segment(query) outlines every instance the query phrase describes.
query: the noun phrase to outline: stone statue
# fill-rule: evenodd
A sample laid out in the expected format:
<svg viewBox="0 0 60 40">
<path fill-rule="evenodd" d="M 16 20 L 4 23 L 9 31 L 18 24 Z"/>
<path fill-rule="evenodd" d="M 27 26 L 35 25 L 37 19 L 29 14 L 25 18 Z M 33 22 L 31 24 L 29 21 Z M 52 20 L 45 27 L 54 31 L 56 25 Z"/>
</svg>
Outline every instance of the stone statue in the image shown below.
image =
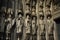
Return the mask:
<svg viewBox="0 0 60 40">
<path fill-rule="evenodd" d="M 5 15 L 6 19 L 5 17 L 5 21 L 7 24 L 7 32 L 9 32 L 12 26 L 12 16 L 13 12 L 12 12 L 11 8 L 8 8 L 7 13 Z"/>
<path fill-rule="evenodd" d="M 7 34 L 9 32 L 12 25 L 11 24 L 11 19 L 12 21 L 11 15 L 11 13 L 8 18 L 6 19 L 8 20 L 4 20 L 7 22 Z"/>
<path fill-rule="evenodd" d="M 26 14 L 25 25 L 26 35 L 26 39 L 24 40 L 30 40 L 31 28 L 31 23 L 30 14 L 28 14 L 27 16 Z"/>
<path fill-rule="evenodd" d="M 36 23 L 37 25 L 37 21 L 36 18 L 37 20 L 36 16 L 33 16 L 32 19 L 32 40 L 37 40 L 37 26 Z"/>
<path fill-rule="evenodd" d="M 39 28 L 40 32 L 40 38 L 41 36 L 40 40 L 46 40 L 45 35 L 45 26 L 44 19 L 44 15 L 40 15 L 39 24 L 39 26 L 40 30 Z"/>
<path fill-rule="evenodd" d="M 12 28 L 11 21 L 12 21 L 11 14 L 8 14 L 8 16 L 5 20 L 5 24 L 6 30 L 6 39 L 9 39 L 10 40 L 9 34 L 10 32 L 11 26 Z"/>
<path fill-rule="evenodd" d="M 18 40 L 22 40 L 23 28 L 23 16 L 21 12 L 18 13 L 17 24 L 17 36 Z"/>
<path fill-rule="evenodd" d="M 53 35 L 54 29 L 54 23 L 52 19 L 52 15 L 50 13 L 47 17 L 47 22 L 48 32 L 49 40 L 54 40 L 54 33 Z"/>
</svg>

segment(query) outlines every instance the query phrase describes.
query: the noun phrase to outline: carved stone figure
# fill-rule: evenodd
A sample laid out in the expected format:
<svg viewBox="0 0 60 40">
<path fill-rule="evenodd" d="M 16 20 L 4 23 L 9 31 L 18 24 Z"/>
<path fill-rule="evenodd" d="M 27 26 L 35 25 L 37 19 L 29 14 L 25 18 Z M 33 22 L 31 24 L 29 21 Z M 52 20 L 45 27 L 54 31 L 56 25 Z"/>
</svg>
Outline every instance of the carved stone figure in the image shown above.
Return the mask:
<svg viewBox="0 0 60 40">
<path fill-rule="evenodd" d="M 11 15 L 11 13 L 8 18 L 6 18 L 8 19 L 4 21 L 8 22 L 7 25 L 7 34 L 9 32 L 12 25 L 11 24 L 11 19 L 12 21 Z"/>
<path fill-rule="evenodd" d="M 17 36 L 18 40 L 22 40 L 23 28 L 23 16 L 21 12 L 18 13 L 17 24 Z"/>
<path fill-rule="evenodd" d="M 32 19 L 32 40 L 37 40 L 37 24 L 36 26 L 37 23 L 36 16 L 33 16 Z"/>
<path fill-rule="evenodd" d="M 45 26 L 44 19 L 44 15 L 40 15 L 39 24 L 39 26 L 40 30 L 39 28 L 40 32 L 40 38 L 41 36 L 40 40 L 46 40 L 45 35 Z"/>
<path fill-rule="evenodd" d="M 10 32 L 11 26 L 12 28 L 11 21 L 12 21 L 11 14 L 8 14 L 8 16 L 9 17 L 5 18 L 5 22 L 6 32 L 6 39 L 9 39 L 10 40 L 9 34 Z"/>
<path fill-rule="evenodd" d="M 31 21 L 29 13 L 28 15 L 27 13 L 25 21 L 25 25 L 26 35 L 26 39 L 24 40 L 30 40 L 31 28 Z"/>
<path fill-rule="evenodd" d="M 48 30 L 49 40 L 54 40 L 54 33 L 53 35 L 54 29 L 54 23 L 52 19 L 52 15 L 51 14 L 47 16 L 47 24 Z"/>
</svg>

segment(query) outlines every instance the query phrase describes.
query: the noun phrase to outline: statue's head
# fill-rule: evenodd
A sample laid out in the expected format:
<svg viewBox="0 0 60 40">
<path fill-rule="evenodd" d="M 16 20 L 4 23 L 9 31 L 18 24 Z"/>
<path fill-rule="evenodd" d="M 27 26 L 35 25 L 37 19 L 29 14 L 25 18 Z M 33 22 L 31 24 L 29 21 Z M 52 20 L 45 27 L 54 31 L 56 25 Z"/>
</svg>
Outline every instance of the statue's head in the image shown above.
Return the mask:
<svg viewBox="0 0 60 40">
<path fill-rule="evenodd" d="M 46 5 L 46 10 L 50 10 L 50 5 Z"/>
<path fill-rule="evenodd" d="M 24 15 L 20 12 L 19 11 L 18 16 L 19 18 L 23 16 Z"/>
<path fill-rule="evenodd" d="M 21 8 L 19 11 L 18 9 L 18 18 L 21 18 L 23 15 Z"/>
<path fill-rule="evenodd" d="M 30 19 L 31 16 L 28 12 L 26 15 L 26 18 Z"/>
<path fill-rule="evenodd" d="M 9 14 L 9 18 L 11 18 L 11 14 Z"/>
<path fill-rule="evenodd" d="M 40 20 L 43 20 L 44 19 L 44 15 L 40 15 Z"/>
<path fill-rule="evenodd" d="M 49 13 L 47 16 L 47 19 L 51 19 L 52 17 L 51 13 L 50 15 Z"/>
<path fill-rule="evenodd" d="M 32 18 L 32 20 L 37 20 L 37 19 L 36 15 L 33 15 Z"/>
</svg>

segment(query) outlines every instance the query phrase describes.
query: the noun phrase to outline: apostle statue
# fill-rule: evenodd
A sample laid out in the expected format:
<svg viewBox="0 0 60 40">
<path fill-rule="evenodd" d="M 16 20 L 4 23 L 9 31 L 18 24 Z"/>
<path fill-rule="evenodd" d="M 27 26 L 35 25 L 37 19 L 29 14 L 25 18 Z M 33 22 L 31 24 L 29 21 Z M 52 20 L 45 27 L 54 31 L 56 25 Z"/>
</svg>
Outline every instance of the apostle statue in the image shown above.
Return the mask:
<svg viewBox="0 0 60 40">
<path fill-rule="evenodd" d="M 54 29 L 54 21 L 52 20 L 52 16 L 53 15 L 49 14 L 47 16 L 47 24 L 48 30 L 49 40 L 54 40 L 54 33 L 53 35 Z"/>
<path fill-rule="evenodd" d="M 9 36 L 11 27 L 12 27 L 11 23 L 12 17 L 11 19 L 11 14 L 8 14 L 8 16 L 5 20 L 5 24 L 6 30 L 6 39 L 7 39 L 11 40 L 9 39 L 10 37 Z"/>
<path fill-rule="evenodd" d="M 32 40 L 37 40 L 37 17 L 36 16 L 32 16 Z"/>
<path fill-rule="evenodd" d="M 30 40 L 31 28 L 31 17 L 30 19 L 31 15 L 32 14 L 27 13 L 26 15 L 25 22 L 25 28 L 26 32 L 24 33 L 26 33 L 26 37 L 25 40 Z"/>
<path fill-rule="evenodd" d="M 17 36 L 18 40 L 22 40 L 23 30 L 23 14 L 21 10 L 19 10 L 17 20 L 17 24 L 16 22 L 17 26 Z"/>
<path fill-rule="evenodd" d="M 45 35 L 45 26 L 44 19 L 44 15 L 42 11 L 41 14 L 39 16 L 39 26 L 40 30 L 39 28 L 40 32 L 39 30 L 40 34 L 40 40 L 46 40 Z"/>
</svg>

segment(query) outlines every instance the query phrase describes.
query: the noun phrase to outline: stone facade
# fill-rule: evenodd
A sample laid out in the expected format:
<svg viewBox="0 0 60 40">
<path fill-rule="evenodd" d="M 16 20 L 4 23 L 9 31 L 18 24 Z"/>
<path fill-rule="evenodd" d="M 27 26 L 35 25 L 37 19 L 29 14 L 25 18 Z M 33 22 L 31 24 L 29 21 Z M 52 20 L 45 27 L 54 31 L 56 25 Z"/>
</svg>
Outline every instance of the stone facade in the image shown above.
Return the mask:
<svg viewBox="0 0 60 40">
<path fill-rule="evenodd" d="M 3 10 L 3 6 L 1 10 L 1 13 L 6 14 L 4 15 L 4 19 L 2 19 L 3 22 L 1 22 L 1 24 L 4 23 L 3 27 L 4 26 L 5 31 L 3 31 L 5 34 L 4 34 L 5 36 L 3 36 L 3 39 L 4 37 L 6 38 L 4 40 L 58 40 L 58 34 L 57 35 L 56 22 L 54 20 L 56 16 L 55 16 L 55 14 L 54 14 L 54 8 L 53 8 L 54 7 L 54 4 L 53 1 L 51 0 L 48 1 L 48 0 L 22 0 L 20 1 L 21 3 L 19 3 L 19 0 L 15 0 L 15 1 L 10 1 L 12 3 L 12 8 L 7 8 L 6 6 L 5 9 Z M 1 27 L 1 30 L 2 30 L 2 27 Z M 48 2 L 46 3 L 46 2 Z M 12 35 L 14 35 L 12 36 Z M 4 12 L 4 13 L 3 12 Z M 59 17 L 60 17 L 60 16 Z M 2 31 L 1 31 L 2 32 Z"/>
</svg>

